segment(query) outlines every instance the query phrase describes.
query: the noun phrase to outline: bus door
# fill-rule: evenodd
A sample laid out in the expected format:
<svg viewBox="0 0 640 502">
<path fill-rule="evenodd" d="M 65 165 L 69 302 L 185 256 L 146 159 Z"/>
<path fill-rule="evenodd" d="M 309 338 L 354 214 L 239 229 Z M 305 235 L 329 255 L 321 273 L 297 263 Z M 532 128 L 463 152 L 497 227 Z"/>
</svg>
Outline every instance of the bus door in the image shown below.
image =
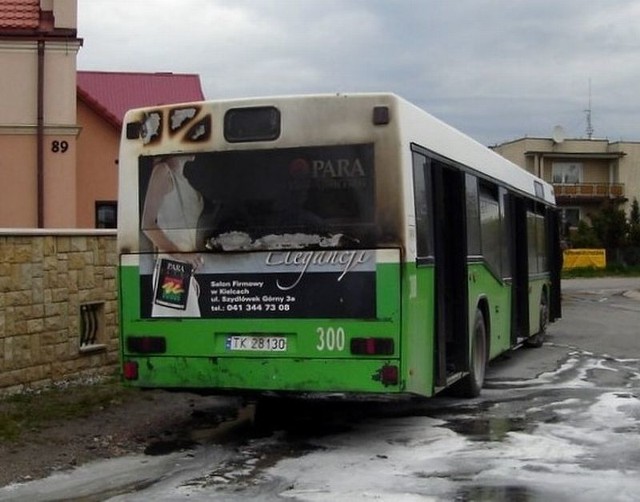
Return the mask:
<svg viewBox="0 0 640 502">
<path fill-rule="evenodd" d="M 448 378 L 462 371 L 468 371 L 469 338 L 468 327 L 467 239 L 466 231 L 465 176 L 463 172 L 437 161 L 432 161 L 432 188 L 435 272 L 436 358 L 436 385 L 445 386 Z"/>
<path fill-rule="evenodd" d="M 528 293 L 529 285 L 527 227 L 527 208 L 526 201 L 522 198 L 511 194 L 508 198 L 507 214 L 509 233 L 509 247 L 511 255 L 511 268 L 512 285 L 511 310 L 512 314 L 511 321 L 511 345 L 515 345 L 521 339 L 529 336 L 529 302 Z"/>
<path fill-rule="evenodd" d="M 558 209 L 550 207 L 546 208 L 546 219 L 547 241 L 548 248 L 547 252 L 549 260 L 551 279 L 551 298 L 549 316 L 549 321 L 553 321 L 561 317 L 561 280 L 562 258 L 562 250 L 560 242 L 559 227 L 559 218 Z"/>
</svg>

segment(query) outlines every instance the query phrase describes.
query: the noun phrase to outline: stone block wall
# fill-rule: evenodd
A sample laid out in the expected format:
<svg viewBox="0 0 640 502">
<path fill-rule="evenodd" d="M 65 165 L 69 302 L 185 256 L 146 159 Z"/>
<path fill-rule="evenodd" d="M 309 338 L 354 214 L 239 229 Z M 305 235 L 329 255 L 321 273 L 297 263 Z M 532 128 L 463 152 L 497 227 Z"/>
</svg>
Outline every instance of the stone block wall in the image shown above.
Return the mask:
<svg viewBox="0 0 640 502">
<path fill-rule="evenodd" d="M 117 256 L 115 232 L 100 230 L 70 230 L 64 231 L 42 230 L 7 230 L 0 233 L 0 394 L 41 387 L 69 380 L 80 380 L 116 373 L 118 361 L 117 282 L 116 277 Z M 81 307 L 92 311 L 92 322 L 83 322 Z M 88 326 L 91 333 L 88 343 L 82 336 Z"/>
</svg>

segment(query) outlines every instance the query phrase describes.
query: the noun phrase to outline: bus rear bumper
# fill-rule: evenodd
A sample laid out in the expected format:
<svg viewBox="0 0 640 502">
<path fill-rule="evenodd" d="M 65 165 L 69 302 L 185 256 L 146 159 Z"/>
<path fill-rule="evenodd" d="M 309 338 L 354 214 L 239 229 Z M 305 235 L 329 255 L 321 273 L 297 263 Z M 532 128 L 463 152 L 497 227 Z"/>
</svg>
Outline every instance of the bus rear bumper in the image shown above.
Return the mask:
<svg viewBox="0 0 640 502">
<path fill-rule="evenodd" d="M 123 357 L 123 376 L 126 384 L 133 387 L 198 390 L 204 392 L 222 392 L 237 391 L 238 393 L 279 391 L 301 393 L 399 393 L 403 391 L 404 385 L 398 359 L 300 359 L 278 358 L 178 357 L 157 356 L 137 357 Z"/>
</svg>

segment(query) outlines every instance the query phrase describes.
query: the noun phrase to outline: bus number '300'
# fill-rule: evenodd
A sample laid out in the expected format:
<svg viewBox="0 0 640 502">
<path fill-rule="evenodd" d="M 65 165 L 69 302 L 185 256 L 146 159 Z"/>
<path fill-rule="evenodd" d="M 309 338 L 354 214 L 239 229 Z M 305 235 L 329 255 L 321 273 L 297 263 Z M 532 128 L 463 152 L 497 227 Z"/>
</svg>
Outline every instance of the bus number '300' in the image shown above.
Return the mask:
<svg viewBox="0 0 640 502">
<path fill-rule="evenodd" d="M 315 348 L 319 351 L 343 351 L 345 347 L 345 330 L 341 327 L 336 328 L 330 327 L 327 328 L 319 327 L 315 330 L 318 336 L 318 342 Z"/>
</svg>

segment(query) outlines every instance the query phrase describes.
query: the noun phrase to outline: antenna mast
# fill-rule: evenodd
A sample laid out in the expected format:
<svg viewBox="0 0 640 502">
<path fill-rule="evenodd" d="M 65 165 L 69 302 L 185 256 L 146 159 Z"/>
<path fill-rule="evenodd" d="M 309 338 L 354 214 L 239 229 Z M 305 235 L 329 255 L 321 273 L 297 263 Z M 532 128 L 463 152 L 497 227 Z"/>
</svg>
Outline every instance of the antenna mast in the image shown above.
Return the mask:
<svg viewBox="0 0 640 502">
<path fill-rule="evenodd" d="M 594 130 L 593 128 L 592 121 L 591 96 L 591 79 L 589 79 L 588 94 L 588 107 L 585 111 L 586 115 L 586 131 L 587 137 L 590 141 L 592 139 Z"/>
</svg>

